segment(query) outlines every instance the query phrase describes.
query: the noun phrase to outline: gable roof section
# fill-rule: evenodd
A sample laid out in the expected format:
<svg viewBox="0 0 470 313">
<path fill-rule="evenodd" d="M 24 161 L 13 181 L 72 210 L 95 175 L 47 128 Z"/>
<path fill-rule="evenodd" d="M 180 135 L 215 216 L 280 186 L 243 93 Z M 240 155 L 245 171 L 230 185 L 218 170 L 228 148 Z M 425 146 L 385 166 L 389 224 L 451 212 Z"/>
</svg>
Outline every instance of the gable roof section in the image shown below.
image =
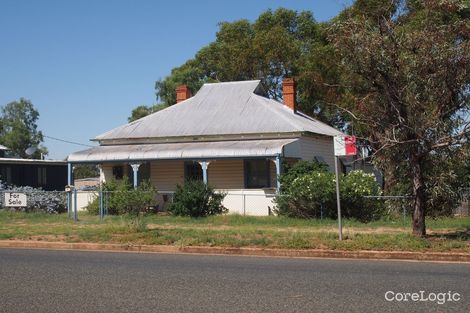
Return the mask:
<svg viewBox="0 0 470 313">
<path fill-rule="evenodd" d="M 323 123 L 311 118 L 300 112 L 295 113 L 280 102 L 264 97 L 264 91 L 259 80 L 249 81 L 204 84 L 195 96 L 155 113 L 97 136 L 95 140 L 154 138 L 197 136 L 228 135 L 258 134 L 269 133 L 308 132 L 331 136 L 342 134 L 338 130 Z"/>
</svg>

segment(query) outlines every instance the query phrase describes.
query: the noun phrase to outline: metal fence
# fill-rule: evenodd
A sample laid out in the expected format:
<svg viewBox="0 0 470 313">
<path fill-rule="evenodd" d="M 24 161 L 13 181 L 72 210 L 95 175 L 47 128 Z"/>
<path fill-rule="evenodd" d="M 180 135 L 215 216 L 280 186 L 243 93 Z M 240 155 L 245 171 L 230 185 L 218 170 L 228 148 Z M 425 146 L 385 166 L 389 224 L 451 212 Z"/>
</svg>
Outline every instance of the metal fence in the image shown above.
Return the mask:
<svg viewBox="0 0 470 313">
<path fill-rule="evenodd" d="M 4 190 L 0 191 L 0 208 L 26 212 L 37 211 L 52 213 L 60 213 L 67 212 L 69 217 L 78 220 L 78 215 L 86 210 L 89 205 L 93 204 L 98 207 L 98 215 L 102 218 L 110 213 L 110 203 L 112 191 L 89 190 L 53 191 L 46 191 L 24 188 L 25 189 Z M 235 191 L 227 192 L 223 203 L 231 213 L 236 213 L 242 215 L 273 215 L 275 193 L 262 193 Z M 405 224 L 412 214 L 411 202 L 411 196 L 364 196 L 376 202 L 386 210 L 385 215 L 402 219 Z M 173 192 L 157 192 L 152 195 L 155 201 L 153 205 L 148 207 L 148 211 L 161 212 L 166 211 L 173 200 Z M 470 216 L 470 192 L 463 193 L 461 205 L 453 212 L 456 216 Z M 325 214 L 321 214 L 319 218 L 323 218 Z"/>
<path fill-rule="evenodd" d="M 459 216 L 470 216 L 470 188 L 466 188 L 468 189 L 463 189 L 460 193 L 460 203 L 458 207 L 453 211 L 454 215 Z"/>
<path fill-rule="evenodd" d="M 386 211 L 384 215 L 390 217 L 397 216 L 401 215 L 405 225 L 407 220 L 410 216 L 412 212 L 411 205 L 409 200 L 413 198 L 413 196 L 403 195 L 395 195 L 393 196 L 364 196 L 364 198 L 369 199 L 376 200 L 379 205 L 383 206 L 384 210 Z"/>
<path fill-rule="evenodd" d="M 69 191 L 20 191 L 16 190 L 8 191 L 0 191 L 0 207 L 5 207 L 17 211 L 42 211 L 52 213 L 62 213 L 67 212 L 69 218 L 78 220 L 80 214 L 88 210 L 97 213 L 101 219 L 112 212 L 114 202 L 112 196 L 118 193 L 125 196 L 126 191 L 85 190 L 73 189 Z M 275 193 L 250 191 L 246 192 L 238 191 L 219 191 L 226 194 L 222 204 L 228 208 L 230 213 L 234 213 L 244 215 L 264 216 L 273 214 Z M 147 207 L 147 211 L 152 212 L 165 212 L 173 201 L 173 196 L 174 192 L 153 192 L 151 196 L 155 202 Z M 6 194 L 13 195 L 11 199 L 16 196 L 23 198 L 22 203 L 13 204 L 9 206 L 5 205 Z M 134 191 L 129 191 L 130 195 Z M 18 198 L 16 201 L 22 200 Z"/>
<path fill-rule="evenodd" d="M 79 212 L 85 212 L 88 207 L 94 207 L 97 214 L 102 218 L 109 214 L 113 203 L 112 198 L 116 191 L 94 190 L 82 190 L 74 189 L 69 191 L 9 190 L 0 191 L 0 207 L 18 211 L 40 211 L 52 213 L 60 213 L 67 212 L 69 217 L 78 220 Z M 225 193 L 226 195 L 223 201 L 223 205 L 229 209 L 230 213 L 236 213 L 242 215 L 257 215 L 261 216 L 272 215 L 275 207 L 274 199 L 277 195 L 273 192 L 252 192 L 230 191 Z M 393 201 L 393 205 L 388 205 L 388 214 L 402 215 L 404 220 L 408 217 L 411 211 L 407 200 L 411 197 L 405 196 L 370 196 L 365 198 L 373 199 L 386 206 Z M 173 200 L 173 192 L 154 192 L 150 197 L 154 199 L 153 204 L 148 206 L 147 211 L 160 212 L 165 212 L 171 204 Z M 324 217 L 323 210 L 321 211 L 320 219 Z M 125 196 L 125 191 L 119 191 L 120 194 Z"/>
<path fill-rule="evenodd" d="M 92 205 L 95 210 L 97 209 L 97 214 L 102 218 L 110 213 L 114 208 L 112 207 L 114 203 L 113 195 L 119 194 L 120 196 L 125 195 L 125 191 L 112 191 L 98 190 L 92 191 L 73 190 L 67 195 L 68 213 L 71 218 L 78 219 L 78 215 Z M 226 195 L 223 201 L 223 205 L 229 209 L 230 213 L 236 213 L 242 215 L 269 215 L 273 214 L 274 202 L 275 193 L 258 193 L 224 192 Z M 148 206 L 146 211 L 153 212 L 163 212 L 167 211 L 168 207 L 173 201 L 174 192 L 156 192 L 151 195 L 154 201 L 154 204 Z"/>
</svg>

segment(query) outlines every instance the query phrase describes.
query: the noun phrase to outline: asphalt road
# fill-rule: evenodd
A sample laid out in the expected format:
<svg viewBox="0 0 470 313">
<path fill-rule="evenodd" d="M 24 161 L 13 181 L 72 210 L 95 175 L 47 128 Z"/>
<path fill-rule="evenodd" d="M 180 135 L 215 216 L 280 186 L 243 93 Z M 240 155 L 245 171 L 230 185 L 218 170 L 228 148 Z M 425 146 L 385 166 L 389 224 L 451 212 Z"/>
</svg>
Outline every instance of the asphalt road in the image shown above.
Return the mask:
<svg viewBox="0 0 470 313">
<path fill-rule="evenodd" d="M 437 263 L 312 259 L 267 258 L 255 257 L 146 254 L 65 251 L 0 249 L 0 312 L 199 312 L 435 312 L 470 312 L 470 264 L 449 264 Z M 385 294 L 389 290 L 388 297 L 400 299 L 399 293 L 424 291 L 423 298 L 437 296 L 436 301 L 419 302 L 385 301 Z M 439 293 L 450 292 L 455 301 L 438 304 Z"/>
</svg>

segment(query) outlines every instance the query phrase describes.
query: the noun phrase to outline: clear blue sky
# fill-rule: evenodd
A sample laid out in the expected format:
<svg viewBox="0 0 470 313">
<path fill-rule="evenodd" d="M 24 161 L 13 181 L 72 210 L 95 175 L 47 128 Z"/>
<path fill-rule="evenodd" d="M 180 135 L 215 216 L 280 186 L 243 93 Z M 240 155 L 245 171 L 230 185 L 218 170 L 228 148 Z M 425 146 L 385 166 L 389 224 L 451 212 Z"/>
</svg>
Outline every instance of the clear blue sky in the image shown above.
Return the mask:
<svg viewBox="0 0 470 313">
<path fill-rule="evenodd" d="M 149 105 L 155 103 L 154 86 L 155 81 L 168 75 L 171 70 L 193 57 L 198 50 L 215 39 L 218 22 L 246 18 L 253 21 L 265 10 L 283 7 L 299 11 L 310 10 L 318 21 L 328 20 L 349 4 L 351 0 L 293 0 L 289 1 L 249 0 L 225 1 L 221 0 L 177 1 L 109 0 L 49 1 L 0 0 L 0 105 L 4 105 L 21 97 L 31 100 L 40 113 L 39 128 L 45 135 L 88 144 L 90 139 L 103 132 L 125 123 L 133 108 L 142 104 Z M 49 158 L 65 158 L 68 154 L 86 148 L 46 139 L 45 144 L 49 150 Z"/>
</svg>

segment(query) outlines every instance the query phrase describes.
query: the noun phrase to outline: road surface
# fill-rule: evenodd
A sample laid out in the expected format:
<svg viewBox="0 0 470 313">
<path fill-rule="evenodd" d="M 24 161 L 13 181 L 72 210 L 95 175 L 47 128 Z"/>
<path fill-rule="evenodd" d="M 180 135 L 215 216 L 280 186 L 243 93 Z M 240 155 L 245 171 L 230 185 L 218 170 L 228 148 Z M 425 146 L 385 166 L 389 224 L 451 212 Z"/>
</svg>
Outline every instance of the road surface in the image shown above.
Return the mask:
<svg viewBox="0 0 470 313">
<path fill-rule="evenodd" d="M 413 262 L 275 258 L 196 255 L 147 254 L 98 252 L 0 249 L 0 312 L 225 312 L 443 312 L 470 312 L 470 264 L 454 264 Z M 417 293 L 424 301 L 411 301 L 411 293 Z M 443 293 L 446 293 L 444 304 L 438 303 Z M 404 293 L 410 293 L 408 302 L 403 301 Z M 385 299 L 386 292 L 389 301 Z"/>
</svg>

